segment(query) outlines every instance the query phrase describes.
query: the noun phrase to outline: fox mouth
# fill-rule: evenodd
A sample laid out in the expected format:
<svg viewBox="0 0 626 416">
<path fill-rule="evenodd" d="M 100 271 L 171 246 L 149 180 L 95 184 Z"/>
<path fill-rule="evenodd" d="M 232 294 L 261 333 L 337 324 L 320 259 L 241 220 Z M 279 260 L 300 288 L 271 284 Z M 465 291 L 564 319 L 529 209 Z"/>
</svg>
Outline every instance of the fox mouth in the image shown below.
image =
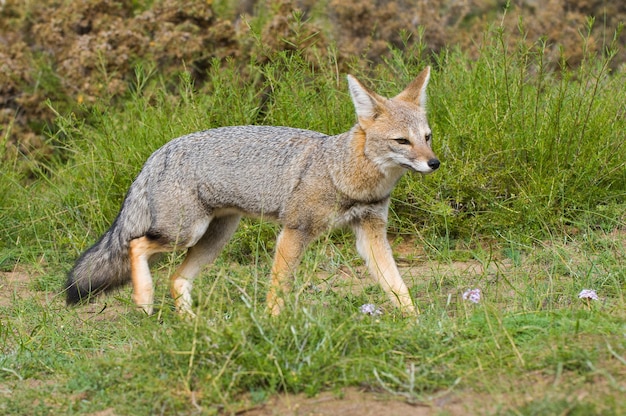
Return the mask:
<svg viewBox="0 0 626 416">
<path fill-rule="evenodd" d="M 436 169 L 429 167 L 425 170 L 420 169 L 408 164 L 404 163 L 403 162 L 400 166 L 412 172 L 416 172 L 419 173 L 423 175 L 427 175 L 433 173 Z"/>
</svg>

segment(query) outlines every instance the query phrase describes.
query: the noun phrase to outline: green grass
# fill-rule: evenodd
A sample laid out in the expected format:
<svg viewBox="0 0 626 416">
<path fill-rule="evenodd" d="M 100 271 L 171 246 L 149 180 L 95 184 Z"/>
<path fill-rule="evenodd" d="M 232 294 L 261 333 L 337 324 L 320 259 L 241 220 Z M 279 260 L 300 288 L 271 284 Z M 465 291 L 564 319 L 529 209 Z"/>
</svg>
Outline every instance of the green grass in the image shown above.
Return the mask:
<svg viewBox="0 0 626 416">
<path fill-rule="evenodd" d="M 23 178 L 8 164 L 2 167 L 0 186 L 0 262 L 3 273 L 0 306 L 0 412 L 7 414 L 90 414 L 112 408 L 115 414 L 204 414 L 237 412 L 280 392 L 313 394 L 353 386 L 393 395 L 412 402 L 430 402 L 443 395 L 456 395 L 481 412 L 487 396 L 489 414 L 615 414 L 626 411 L 626 272 L 624 268 L 626 163 L 624 152 L 626 73 L 610 73 L 610 56 L 589 56 L 579 69 L 542 67 L 545 45 L 520 46 L 519 50 L 504 50 L 497 29 L 486 39 L 482 56 L 474 61 L 453 50 L 431 59 L 434 68 L 429 89 L 429 116 L 442 169 L 430 177 L 405 176 L 394 193 L 391 218 L 392 244 L 402 255 L 402 271 L 421 309 L 419 321 L 397 315 L 377 286 L 355 289 L 364 270 L 348 233 L 336 232 L 313 245 L 307 253 L 285 313 L 278 320 L 267 317 L 264 300 L 276 226 L 246 220 L 214 267 L 201 274 L 194 291 L 198 319 L 185 322 L 173 312 L 166 277 L 181 259 L 173 254 L 156 267 L 158 314 L 147 318 L 132 307 L 128 288 L 90 305 L 68 310 L 63 303 L 62 282 L 74 259 L 100 236 L 117 214 L 126 190 L 148 155 L 171 138 L 216 126 L 256 123 L 294 126 L 335 133 L 347 130 L 356 121 L 343 74 L 336 74 L 332 62 L 314 69 L 293 53 L 280 55 L 264 66 L 250 62 L 245 79 L 238 68 L 214 66 L 203 89 L 196 92 L 184 76 L 175 92 L 156 73 L 138 68 L 134 92 L 117 107 L 79 109 L 84 118 L 61 113 L 53 140 L 60 147 L 56 160 L 36 170 L 35 178 Z M 405 54 L 367 72 L 354 70 L 376 90 L 388 95 L 397 93 L 423 65 Z M 462 301 L 462 292 L 477 286 L 484 296 L 479 305 Z M 363 316 L 358 308 L 367 302 L 382 306 L 385 313 L 378 317 Z M 584 288 L 596 289 L 601 300 L 585 303 L 576 297 Z"/>
<path fill-rule="evenodd" d="M 584 248 L 567 244 L 538 249 L 517 267 L 498 260 L 484 273 L 428 271 L 434 278 L 411 277 L 411 269 L 404 269 L 423 312 L 418 322 L 397 315 L 386 302 L 384 294 L 375 286 L 355 295 L 335 281 L 335 290 L 324 289 L 314 272 L 304 274 L 281 319 L 268 318 L 264 308 L 267 264 L 234 266 L 224 257 L 197 282 L 197 320 L 183 321 L 173 311 L 165 286 L 170 264 L 166 262 L 156 272 L 161 311 L 153 317 L 142 316 L 129 302 L 129 289 L 91 306 L 66 310 L 53 282 L 62 280 L 61 273 L 40 276 L 0 310 L 3 316 L 1 374 L 5 398 L 3 412 L 11 414 L 55 413 L 67 409 L 68 413 L 91 413 L 111 407 L 120 413 L 194 413 L 193 399 L 207 413 L 223 408 L 229 412 L 250 406 L 249 401 L 281 391 L 311 394 L 356 385 L 387 392 L 413 402 L 424 401 L 448 389 L 486 394 L 502 394 L 513 388 L 529 389 L 528 380 L 539 379 L 549 384 L 545 392 L 533 394 L 534 401 L 524 405 L 526 409 L 567 406 L 610 411 L 624 410 L 625 344 L 623 241 L 611 251 L 583 251 L 593 258 L 578 258 L 576 264 L 561 260 L 563 252 L 575 253 Z M 315 246 L 306 261 L 326 270 L 344 254 L 338 251 L 330 257 Z M 482 287 L 483 301 L 476 305 L 462 301 L 461 292 L 468 287 Z M 364 316 L 357 311 L 360 305 L 370 302 L 383 305 L 386 313 L 379 317 Z M 589 305 L 576 298 L 581 288 L 595 287 L 602 299 Z M 596 396 L 572 401 L 570 394 L 600 383 L 605 386 Z M 612 241 L 611 237 L 594 235 L 580 245 Z M 511 410 L 505 402 L 493 402 L 503 410 Z M 320 286 L 317 291 L 304 283 L 310 281 Z"/>
</svg>

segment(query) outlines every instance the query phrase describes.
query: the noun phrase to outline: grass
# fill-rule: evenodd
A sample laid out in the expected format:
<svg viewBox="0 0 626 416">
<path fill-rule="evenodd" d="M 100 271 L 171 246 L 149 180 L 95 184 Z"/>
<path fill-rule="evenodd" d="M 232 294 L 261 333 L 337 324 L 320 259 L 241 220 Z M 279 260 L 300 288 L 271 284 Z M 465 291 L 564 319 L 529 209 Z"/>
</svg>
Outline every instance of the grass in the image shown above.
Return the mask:
<svg viewBox="0 0 626 416">
<path fill-rule="evenodd" d="M 63 304 L 62 281 L 77 255 L 95 241 L 114 219 L 129 184 L 151 152 L 175 136 L 216 126 L 254 123 L 296 126 L 335 134 L 347 130 L 355 121 L 344 78 L 331 67 L 311 68 L 295 53 L 278 55 L 267 65 L 250 64 L 251 81 L 241 78 L 238 68 L 214 66 L 202 91 L 195 91 L 185 76 L 174 93 L 148 68 L 138 68 L 134 92 L 117 107 L 80 109 L 85 118 L 60 113 L 54 140 L 59 149 L 57 160 L 40 167 L 35 178 L 24 178 L 3 164 L 0 186 L 2 293 L 0 300 L 0 412 L 7 414 L 92 414 L 110 409 L 116 414 L 207 414 L 237 412 L 262 402 L 277 392 L 313 394 L 355 386 L 392 395 L 414 403 L 431 403 L 443 396 L 459 397 L 471 411 L 498 414 L 616 414 L 626 411 L 626 338 L 624 236 L 626 174 L 623 143 L 626 73 L 609 71 L 613 45 L 605 56 L 589 56 L 579 69 L 542 67 L 545 44 L 523 45 L 513 51 L 504 48 L 498 29 L 485 41 L 483 55 L 474 62 L 454 50 L 432 58 L 434 70 L 429 91 L 429 115 L 443 169 L 428 178 L 406 175 L 394 192 L 391 218 L 392 244 L 422 313 L 418 320 L 397 315 L 377 286 L 363 285 L 364 272 L 350 235 L 336 231 L 308 249 L 286 311 L 278 320 L 266 316 L 264 300 L 276 226 L 246 220 L 217 263 L 200 277 L 194 290 L 198 319 L 183 321 L 174 312 L 166 287 L 167 276 L 180 260 L 178 255 L 169 256 L 156 267 L 158 314 L 147 318 L 132 307 L 128 288 L 88 306 L 68 310 Z M 397 54 L 386 65 L 356 74 L 383 94 L 395 95 L 419 69 L 415 62 Z M 468 288 L 481 288 L 483 298 L 479 305 L 463 301 L 461 294 Z M 362 315 L 358 308 L 367 302 L 383 307 L 383 316 Z M 600 300 L 587 303 L 576 297 L 585 288 L 597 290 Z"/>
<path fill-rule="evenodd" d="M 574 253 L 583 248 L 567 244 L 540 248 L 516 267 L 499 260 L 482 273 L 432 269 L 425 273 L 429 278 L 412 277 L 412 268 L 403 269 L 423 310 L 419 322 L 398 316 L 385 302 L 385 297 L 376 286 L 352 293 L 348 283 L 335 276 L 332 290 L 324 289 L 314 274 L 306 276 L 322 288 L 316 290 L 303 284 L 280 321 L 266 316 L 264 303 L 266 264 L 259 270 L 252 265 L 234 266 L 224 257 L 197 282 L 198 318 L 188 323 L 174 314 L 165 287 L 169 264 L 162 264 L 155 273 L 160 281 L 158 297 L 163 303 L 158 316 L 144 317 L 129 302 L 129 290 L 86 307 L 66 310 L 53 282 L 63 279 L 61 274 L 39 276 L 26 292 L 18 292 L 10 304 L 2 306 L 3 324 L 2 384 L 6 397 L 3 410 L 7 414 L 91 413 L 113 407 L 117 413 L 194 413 L 196 404 L 206 413 L 221 410 L 235 412 L 278 391 L 314 393 L 356 385 L 387 392 L 413 402 L 422 402 L 450 389 L 485 394 L 501 394 L 518 387 L 524 393 L 532 389 L 529 379 L 547 384 L 545 392 L 534 392 L 526 408 L 570 406 L 609 412 L 624 409 L 623 394 L 626 371 L 624 335 L 623 240 L 599 262 L 583 257 L 575 264 L 561 260 L 564 252 Z M 460 292 L 469 286 L 483 289 L 483 301 L 476 305 L 461 301 Z M 596 287 L 602 300 L 588 305 L 575 297 L 583 287 Z M 359 305 L 370 302 L 383 305 L 386 313 L 375 318 L 358 313 Z M 572 393 L 605 384 L 595 397 L 572 399 Z M 584 245 L 612 241 L 612 237 L 593 235 Z M 319 247 L 314 247 L 308 262 L 320 261 Z M 512 411 L 505 403 L 493 401 L 503 411 Z M 323 257 L 328 264 L 339 259 Z M 525 400 L 517 393 L 512 401 Z"/>
</svg>

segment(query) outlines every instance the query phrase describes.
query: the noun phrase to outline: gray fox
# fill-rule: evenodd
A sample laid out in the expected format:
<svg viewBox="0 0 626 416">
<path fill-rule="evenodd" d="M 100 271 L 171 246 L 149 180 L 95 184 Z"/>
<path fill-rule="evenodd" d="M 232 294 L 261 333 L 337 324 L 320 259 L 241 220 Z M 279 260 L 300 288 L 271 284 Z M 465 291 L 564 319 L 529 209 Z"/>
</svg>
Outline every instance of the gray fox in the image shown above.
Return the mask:
<svg viewBox="0 0 626 416">
<path fill-rule="evenodd" d="M 192 282 L 203 266 L 214 261 L 235 231 L 242 215 L 278 220 L 283 227 L 278 237 L 271 273 L 271 283 L 267 296 L 267 306 L 273 315 L 279 314 L 284 305 L 283 296 L 289 288 L 290 278 L 308 244 L 325 232 L 336 227 L 350 227 L 355 231 L 357 252 L 364 258 L 371 274 L 404 314 L 414 314 L 415 308 L 408 290 L 396 266 L 386 234 L 390 192 L 406 170 L 428 174 L 440 167 L 440 162 L 431 149 L 432 137 L 425 110 L 426 90 L 431 71 L 428 66 L 397 96 L 387 99 L 369 90 L 355 78 L 348 75 L 349 91 L 357 114 L 357 122 L 350 131 L 334 136 L 290 127 L 250 126 L 223 127 L 190 134 L 170 141 L 151 155 L 130 187 L 119 213 L 111 227 L 94 245 L 81 255 L 68 275 L 66 285 L 67 305 L 79 303 L 97 293 L 108 291 L 132 281 L 132 300 L 148 314 L 153 312 L 154 289 L 149 267 L 149 258 L 157 253 L 187 248 L 186 258 L 171 277 L 170 289 L 179 312 L 193 315 L 191 294 Z"/>
</svg>

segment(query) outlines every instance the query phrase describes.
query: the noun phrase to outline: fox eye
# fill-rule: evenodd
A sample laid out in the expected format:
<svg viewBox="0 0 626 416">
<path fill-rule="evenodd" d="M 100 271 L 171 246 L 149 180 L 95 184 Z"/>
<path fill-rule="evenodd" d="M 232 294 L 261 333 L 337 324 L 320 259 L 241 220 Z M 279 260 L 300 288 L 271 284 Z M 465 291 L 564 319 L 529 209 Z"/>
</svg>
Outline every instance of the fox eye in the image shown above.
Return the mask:
<svg viewBox="0 0 626 416">
<path fill-rule="evenodd" d="M 398 138 L 394 139 L 395 142 L 401 145 L 410 145 L 411 143 L 408 139 L 404 138 Z"/>
<path fill-rule="evenodd" d="M 432 139 L 432 133 L 427 133 L 429 134 L 426 134 L 425 138 L 426 142 L 430 142 Z"/>
</svg>

